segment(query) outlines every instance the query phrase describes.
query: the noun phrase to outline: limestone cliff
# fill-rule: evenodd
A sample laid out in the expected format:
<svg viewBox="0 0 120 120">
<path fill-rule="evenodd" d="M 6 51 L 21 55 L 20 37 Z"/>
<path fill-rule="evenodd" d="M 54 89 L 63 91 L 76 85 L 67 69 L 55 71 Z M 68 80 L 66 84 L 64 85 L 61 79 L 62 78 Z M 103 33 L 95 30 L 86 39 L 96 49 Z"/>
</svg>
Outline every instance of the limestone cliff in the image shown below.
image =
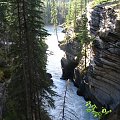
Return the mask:
<svg viewBox="0 0 120 120">
<path fill-rule="evenodd" d="M 79 63 L 75 69 L 75 65 L 74 67 L 74 80 L 77 84 L 79 87 L 78 94 L 83 95 L 84 95 L 86 99 L 90 99 L 94 102 L 97 102 L 96 101 L 101 104 L 101 105 L 111 109 L 115 109 L 120 103 L 120 6 L 119 8 L 120 4 L 119 2 L 111 2 L 113 3 L 109 3 L 96 6 L 94 9 L 89 9 L 88 16 L 88 22 L 90 33 L 90 34 L 94 40 L 92 44 L 91 43 L 87 45 L 87 55 L 86 53 L 87 61 L 87 65 L 85 70 L 84 68 L 85 64 L 84 62 L 85 58 L 83 57 L 79 59 Z M 75 49 L 78 48 L 79 42 L 77 42 L 75 46 L 75 41 L 74 39 L 71 43 L 67 40 L 66 44 L 62 45 L 62 47 L 66 54 L 65 60 L 68 61 L 73 61 L 75 57 L 82 49 L 83 48 Z M 70 49 L 74 47 L 75 50 Z M 67 57 L 70 55 L 72 57 Z M 84 72 L 87 73 L 83 75 Z M 83 47 L 84 50 L 84 45 Z"/>
<path fill-rule="evenodd" d="M 100 103 L 105 106 L 111 108 L 109 109 L 114 109 L 119 103 L 120 105 L 120 83 L 119 85 L 120 79 L 120 24 L 118 11 L 119 9 L 117 5 L 116 7 L 116 3 L 108 3 L 110 4 L 106 4 L 100 5 L 94 8 L 94 9 L 91 13 L 91 20 L 89 21 L 90 25 L 90 29 L 91 33 L 92 34 L 96 36 L 96 38 L 93 43 L 93 47 L 92 47 L 94 55 L 93 60 L 91 60 L 87 76 L 88 76 L 87 80 L 88 78 L 89 89 L 90 91 Z"/>
</svg>

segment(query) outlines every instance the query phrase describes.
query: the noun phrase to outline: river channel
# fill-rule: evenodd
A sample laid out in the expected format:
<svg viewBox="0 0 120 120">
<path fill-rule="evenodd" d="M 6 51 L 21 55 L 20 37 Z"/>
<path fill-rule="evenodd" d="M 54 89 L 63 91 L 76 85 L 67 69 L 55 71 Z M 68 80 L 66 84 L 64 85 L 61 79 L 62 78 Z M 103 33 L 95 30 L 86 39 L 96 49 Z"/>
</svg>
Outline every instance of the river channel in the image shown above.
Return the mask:
<svg viewBox="0 0 120 120">
<path fill-rule="evenodd" d="M 65 106 L 65 110 L 64 114 L 65 116 L 65 120 L 98 120 L 94 118 L 90 112 L 89 114 L 86 110 L 86 105 L 85 107 L 86 102 L 83 97 L 78 96 L 76 93 L 77 89 L 73 84 L 71 81 L 67 81 L 60 79 L 62 73 L 61 69 L 61 65 L 60 61 L 63 56 L 64 56 L 64 52 L 58 47 L 58 40 L 62 41 L 64 38 L 64 33 L 60 32 L 62 31 L 62 28 L 58 27 L 57 33 L 58 35 L 58 39 L 57 38 L 55 33 L 54 28 L 53 26 L 47 26 L 45 27 L 51 35 L 47 37 L 46 42 L 46 43 L 48 46 L 48 57 L 47 68 L 47 72 L 51 73 L 54 84 L 55 86 L 57 86 L 52 89 L 57 92 L 59 96 L 55 97 L 54 96 L 55 104 L 56 109 L 49 109 L 49 113 L 51 116 L 52 120 L 62 120 L 63 112 L 63 107 L 64 97 L 66 89 L 66 85 L 67 87 L 67 92 L 65 100 L 66 102 Z"/>
</svg>

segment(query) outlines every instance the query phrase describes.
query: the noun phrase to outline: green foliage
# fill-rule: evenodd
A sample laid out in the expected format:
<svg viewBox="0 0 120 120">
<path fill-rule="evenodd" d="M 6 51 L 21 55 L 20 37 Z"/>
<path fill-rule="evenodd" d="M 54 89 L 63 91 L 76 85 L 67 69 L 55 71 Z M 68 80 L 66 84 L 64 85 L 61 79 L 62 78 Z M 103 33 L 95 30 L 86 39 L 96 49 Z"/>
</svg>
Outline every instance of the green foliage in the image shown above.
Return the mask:
<svg viewBox="0 0 120 120">
<path fill-rule="evenodd" d="M 2 16 L 0 21 L 0 25 L 3 25 L 0 29 L 0 40 L 5 40 L 3 41 L 11 44 L 9 45 L 8 43 L 8 51 L 5 51 L 5 55 L 6 53 L 5 60 L 7 62 L 9 62 L 11 76 L 10 77 L 10 82 L 7 89 L 8 94 L 7 98 L 6 107 L 5 117 L 4 115 L 5 120 L 36 120 L 41 119 L 43 120 L 50 119 L 46 110 L 45 111 L 46 104 L 50 107 L 54 107 L 54 101 L 51 97 L 55 95 L 55 93 L 51 88 L 51 84 L 50 80 L 47 79 L 46 72 L 46 65 L 47 57 L 45 40 L 44 38 L 48 35 L 46 30 L 44 28 L 43 15 L 44 9 L 44 5 L 42 1 L 40 0 L 25 0 L 21 1 L 11 0 L 7 0 L 7 2 L 3 4 L 3 3 L 4 2 L 0 3 L 0 13 Z M 1 79 L 3 77 L 3 73 L 4 72 L 0 71 L 1 75 Z M 10 60 L 6 60 L 6 56 L 8 55 Z M 1 51 L 1 55 L 3 55 L 2 53 Z"/>
<path fill-rule="evenodd" d="M 72 21 L 74 25 L 75 28 L 76 26 L 76 20 L 78 16 L 81 16 L 86 7 L 87 1 L 87 0 L 82 1 L 84 0 L 71 0 L 68 5 L 69 5 L 67 17 L 66 15 L 66 23 L 68 27 L 71 23 Z"/>
<path fill-rule="evenodd" d="M 51 21 L 56 27 L 58 23 L 57 14 L 58 14 L 57 9 L 57 4 L 56 0 L 52 0 L 52 4 L 51 9 L 52 7 L 51 13 L 52 17 Z"/>
<path fill-rule="evenodd" d="M 82 44 L 89 42 L 90 42 L 90 39 L 88 35 L 87 24 L 87 20 L 88 22 L 86 14 L 83 14 L 81 18 L 81 27 L 80 25 L 79 29 L 77 28 L 75 29 L 79 30 L 78 32 L 76 31 L 77 32 L 77 36 L 81 43 Z"/>
<path fill-rule="evenodd" d="M 87 112 L 91 112 L 95 118 L 97 118 L 101 119 L 112 112 L 112 110 L 108 110 L 105 108 L 103 106 L 101 111 L 97 111 L 98 108 L 97 107 L 95 104 L 92 105 L 91 101 L 87 101 L 89 102 L 86 102 L 87 110 Z"/>
<path fill-rule="evenodd" d="M 67 4 L 69 3 L 64 0 L 62 1 L 56 0 L 58 1 L 54 0 L 46 0 L 44 1 L 45 5 L 45 15 L 44 16 L 45 24 L 55 24 L 53 25 L 57 24 L 55 25 L 61 24 L 65 21 L 65 17 L 67 13 L 68 9 Z"/>
<path fill-rule="evenodd" d="M 68 27 L 73 19 L 74 21 L 74 6 L 73 2 L 75 1 L 70 1 L 69 6 L 68 13 L 66 17 L 66 23 Z"/>
</svg>

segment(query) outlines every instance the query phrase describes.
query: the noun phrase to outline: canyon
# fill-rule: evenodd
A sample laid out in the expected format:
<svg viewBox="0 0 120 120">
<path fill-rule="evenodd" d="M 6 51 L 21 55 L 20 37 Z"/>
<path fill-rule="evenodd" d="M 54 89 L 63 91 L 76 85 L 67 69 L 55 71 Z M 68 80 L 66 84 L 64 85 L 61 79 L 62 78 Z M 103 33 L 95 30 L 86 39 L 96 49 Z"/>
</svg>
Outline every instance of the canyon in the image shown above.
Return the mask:
<svg viewBox="0 0 120 120">
<path fill-rule="evenodd" d="M 62 78 L 67 79 L 73 79 L 74 84 L 78 87 L 77 95 L 82 95 L 87 100 L 91 100 L 91 101 L 99 106 L 103 106 L 107 108 L 108 109 L 116 110 L 118 107 L 120 103 L 120 11 L 119 2 L 109 2 L 104 4 L 98 5 L 93 8 L 89 7 L 92 6 L 89 4 L 87 8 L 87 20 L 88 18 L 87 26 L 89 33 L 90 37 L 94 40 L 88 43 L 88 44 L 80 46 L 80 41 L 74 37 L 74 30 L 72 27 L 66 31 L 66 37 L 64 41 L 59 45 L 61 49 L 65 51 L 65 55 L 62 59 L 61 62 L 62 66 L 63 74 Z M 78 54 L 83 53 L 86 52 L 86 55 L 80 56 Z M 80 18 L 76 21 L 80 24 L 81 24 L 81 22 Z M 118 120 L 119 116 L 115 119 L 113 120 Z"/>
</svg>

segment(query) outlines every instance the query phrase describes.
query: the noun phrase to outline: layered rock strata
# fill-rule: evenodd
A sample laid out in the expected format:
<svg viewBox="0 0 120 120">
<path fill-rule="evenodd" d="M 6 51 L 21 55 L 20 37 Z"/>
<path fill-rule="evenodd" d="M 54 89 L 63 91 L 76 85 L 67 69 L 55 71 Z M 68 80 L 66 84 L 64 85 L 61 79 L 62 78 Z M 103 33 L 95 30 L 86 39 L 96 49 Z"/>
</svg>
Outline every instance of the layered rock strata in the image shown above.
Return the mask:
<svg viewBox="0 0 120 120">
<path fill-rule="evenodd" d="M 94 57 L 92 61 L 90 63 L 87 76 L 88 76 L 87 81 L 88 81 L 90 93 L 103 105 L 108 108 L 112 109 L 116 108 L 119 103 L 120 105 L 120 83 L 119 85 L 120 79 L 120 34 L 119 32 L 120 28 L 119 24 L 120 24 L 119 18 L 117 14 L 117 5 L 115 9 L 115 7 L 116 3 L 110 4 L 111 3 L 108 4 L 100 5 L 94 8 L 94 9 L 91 14 L 90 27 L 91 34 L 92 34 L 97 37 L 96 38 L 93 43 L 93 47 L 92 47 L 94 55 Z"/>
<path fill-rule="evenodd" d="M 91 36 L 95 38 L 91 46 L 90 43 L 87 47 L 87 67 L 85 70 L 84 68 L 85 65 L 84 60 L 86 58 L 82 57 L 79 62 L 79 63 L 75 69 L 73 67 L 75 79 L 77 86 L 79 86 L 78 94 L 81 95 L 85 96 L 86 99 L 91 99 L 94 103 L 98 103 L 105 107 L 109 109 L 115 109 L 120 103 L 120 13 L 119 2 L 111 2 L 113 3 L 104 4 L 96 6 L 94 9 L 90 9 L 88 15 L 88 22 Z M 67 43 L 63 47 L 67 57 L 69 54 L 74 58 L 76 52 L 76 56 L 80 51 L 79 52 L 77 48 L 73 48 L 77 50 L 73 55 L 73 49 L 72 51 L 68 51 L 74 44 L 74 42 L 72 42 L 70 47 L 65 47 L 68 46 L 69 42 L 65 42 Z M 64 58 L 67 62 L 65 63 L 67 63 L 72 60 L 68 57 Z M 83 73 L 87 73 L 85 74 L 83 76 Z M 78 49 L 80 50 L 83 48 Z"/>
</svg>

